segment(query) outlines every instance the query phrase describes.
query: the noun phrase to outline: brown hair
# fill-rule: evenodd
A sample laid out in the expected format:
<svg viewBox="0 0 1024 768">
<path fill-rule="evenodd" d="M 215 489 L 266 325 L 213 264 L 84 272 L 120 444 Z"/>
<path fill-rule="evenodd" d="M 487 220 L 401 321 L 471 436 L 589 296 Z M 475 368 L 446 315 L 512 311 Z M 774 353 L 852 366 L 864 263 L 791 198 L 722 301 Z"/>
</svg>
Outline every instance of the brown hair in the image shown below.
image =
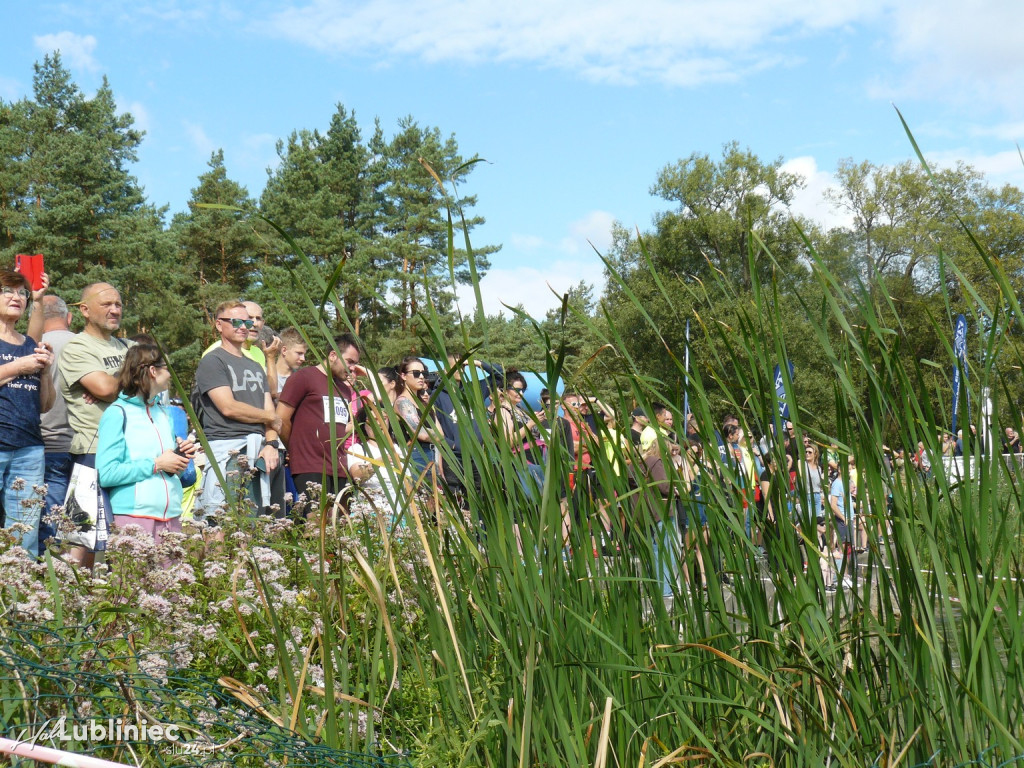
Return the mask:
<svg viewBox="0 0 1024 768">
<path fill-rule="evenodd" d="M 248 311 L 242 302 L 235 300 L 229 300 L 223 302 L 217 306 L 213 313 L 213 317 L 215 321 L 221 317 L 223 313 L 229 310 L 234 309 L 239 307 Z"/>
<path fill-rule="evenodd" d="M 159 348 L 155 344 L 141 343 L 130 347 L 127 352 L 118 378 L 121 392 L 130 398 L 140 394 L 146 400 L 149 395 L 148 372 L 149 366 L 161 364 L 161 356 Z"/>
<path fill-rule="evenodd" d="M 299 345 L 306 346 L 306 342 L 301 333 L 297 328 L 291 326 L 282 330 L 279 334 L 282 346 L 290 348 Z"/>
<path fill-rule="evenodd" d="M 31 285 L 27 278 L 21 273 L 14 270 L 4 268 L 0 270 L 0 286 L 15 288 L 22 287 L 29 291 L 29 300 L 31 300 Z"/>
</svg>

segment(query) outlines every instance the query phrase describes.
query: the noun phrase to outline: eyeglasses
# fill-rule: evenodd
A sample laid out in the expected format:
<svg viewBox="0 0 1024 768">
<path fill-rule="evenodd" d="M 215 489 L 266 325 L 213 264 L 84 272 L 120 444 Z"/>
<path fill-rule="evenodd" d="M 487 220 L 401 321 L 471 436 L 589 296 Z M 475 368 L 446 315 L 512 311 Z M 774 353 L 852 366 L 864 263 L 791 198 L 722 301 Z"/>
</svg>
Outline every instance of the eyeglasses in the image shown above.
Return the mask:
<svg viewBox="0 0 1024 768">
<path fill-rule="evenodd" d="M 218 321 L 225 321 L 230 323 L 234 329 L 239 329 L 243 327 L 250 328 L 254 328 L 255 321 L 251 319 L 223 318 L 217 318 Z"/>
<path fill-rule="evenodd" d="M 151 364 L 151 367 L 159 368 L 163 369 L 168 368 L 168 366 L 166 362 L 158 362 L 160 363 L 155 363 Z"/>
<path fill-rule="evenodd" d="M 405 372 L 406 374 L 411 376 L 415 378 L 421 378 L 426 375 L 426 371 L 422 369 L 416 369 Z"/>
<path fill-rule="evenodd" d="M 8 286 L 2 286 L 0 289 L 0 293 L 6 298 L 17 296 L 27 300 L 30 295 L 29 291 L 24 288 L 16 288 Z"/>
</svg>

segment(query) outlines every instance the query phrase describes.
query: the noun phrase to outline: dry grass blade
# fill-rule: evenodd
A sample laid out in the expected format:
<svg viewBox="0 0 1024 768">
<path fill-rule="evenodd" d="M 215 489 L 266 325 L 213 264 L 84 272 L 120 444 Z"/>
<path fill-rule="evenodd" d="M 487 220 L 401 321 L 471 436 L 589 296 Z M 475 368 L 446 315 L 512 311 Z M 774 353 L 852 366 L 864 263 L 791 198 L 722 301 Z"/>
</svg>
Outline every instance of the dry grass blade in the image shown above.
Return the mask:
<svg viewBox="0 0 1024 768">
<path fill-rule="evenodd" d="M 458 663 L 460 668 L 460 672 L 467 697 L 467 703 L 474 718 L 478 716 L 462 653 L 461 645 L 453 622 L 444 587 L 422 519 L 416 500 L 411 500 L 409 506 L 416 528 L 432 577 L 436 596 L 441 605 L 444 618 Z"/>
<path fill-rule="evenodd" d="M 392 654 L 392 677 L 383 701 L 386 703 L 394 689 L 398 679 L 399 663 L 399 651 L 392 625 L 383 588 L 372 568 L 358 548 L 353 544 L 349 546 L 349 551 L 359 566 L 365 580 L 363 587 L 377 606 L 380 616 L 380 620 L 384 628 Z"/>
<path fill-rule="evenodd" d="M 230 694 L 247 706 L 258 712 L 279 727 L 285 727 L 283 720 L 271 713 L 264 705 L 263 701 L 254 689 L 233 677 L 223 676 L 218 679 L 218 683 L 224 687 Z"/>
<path fill-rule="evenodd" d="M 611 722 L 611 718 L 613 699 L 609 695 L 606 699 L 602 720 L 601 731 L 599 737 L 596 760 L 595 759 L 594 768 L 605 768 L 608 754 Z"/>
</svg>

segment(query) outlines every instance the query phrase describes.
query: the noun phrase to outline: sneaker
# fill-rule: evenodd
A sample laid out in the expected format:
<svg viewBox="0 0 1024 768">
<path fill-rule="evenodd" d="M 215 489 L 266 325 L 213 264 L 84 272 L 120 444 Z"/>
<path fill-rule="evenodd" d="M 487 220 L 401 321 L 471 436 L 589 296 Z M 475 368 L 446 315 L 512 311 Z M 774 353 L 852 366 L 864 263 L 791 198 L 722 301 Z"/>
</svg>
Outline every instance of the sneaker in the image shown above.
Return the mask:
<svg viewBox="0 0 1024 768">
<path fill-rule="evenodd" d="M 844 589 L 852 589 L 854 586 L 853 580 L 849 577 L 844 577 L 842 581 L 842 585 Z"/>
<path fill-rule="evenodd" d="M 833 584 L 829 584 L 825 586 L 825 592 L 831 594 L 831 593 L 835 593 L 837 590 L 836 584 L 835 586 L 834 582 Z"/>
</svg>

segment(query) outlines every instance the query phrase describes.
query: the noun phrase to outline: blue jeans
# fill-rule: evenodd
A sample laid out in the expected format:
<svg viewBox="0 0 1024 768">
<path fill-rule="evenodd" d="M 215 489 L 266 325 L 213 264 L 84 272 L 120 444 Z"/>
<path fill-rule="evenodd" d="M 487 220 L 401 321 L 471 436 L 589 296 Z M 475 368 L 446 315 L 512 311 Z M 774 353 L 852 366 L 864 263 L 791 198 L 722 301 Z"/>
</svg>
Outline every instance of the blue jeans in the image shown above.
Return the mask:
<svg viewBox="0 0 1024 768">
<path fill-rule="evenodd" d="M 527 463 L 527 469 L 524 471 L 517 468 L 516 471 L 521 486 L 528 500 L 532 502 L 535 501 L 539 502 L 537 495 L 542 491 L 544 483 L 544 471 L 542 467 L 536 464 Z"/>
<path fill-rule="evenodd" d="M 41 445 L 22 448 L 11 451 L 0 451 L 0 487 L 3 491 L 3 502 L 6 515 L 5 527 L 9 528 L 18 522 L 27 526 L 30 530 L 14 535 L 24 549 L 34 557 L 38 556 L 38 529 L 43 497 L 35 492 L 35 488 L 42 486 L 44 474 L 44 449 Z M 24 482 L 15 483 L 16 479 Z"/>
<path fill-rule="evenodd" d="M 678 582 L 679 566 L 678 551 L 681 540 L 674 519 L 670 519 L 663 521 L 653 521 L 651 525 L 651 540 L 653 555 L 653 563 L 656 575 L 661 585 L 663 598 L 673 596 L 675 586 Z"/>
<path fill-rule="evenodd" d="M 43 546 L 48 539 L 56 537 L 56 531 L 53 525 L 45 520 L 53 511 L 54 507 L 63 507 L 74 462 L 69 452 L 45 452 L 45 460 L 44 481 L 47 486 L 45 502 L 40 519 L 38 538 L 41 552 Z"/>
<path fill-rule="evenodd" d="M 820 517 L 824 516 L 824 511 L 822 507 L 822 492 L 811 492 L 807 498 L 808 514 L 812 517 Z"/>
</svg>

